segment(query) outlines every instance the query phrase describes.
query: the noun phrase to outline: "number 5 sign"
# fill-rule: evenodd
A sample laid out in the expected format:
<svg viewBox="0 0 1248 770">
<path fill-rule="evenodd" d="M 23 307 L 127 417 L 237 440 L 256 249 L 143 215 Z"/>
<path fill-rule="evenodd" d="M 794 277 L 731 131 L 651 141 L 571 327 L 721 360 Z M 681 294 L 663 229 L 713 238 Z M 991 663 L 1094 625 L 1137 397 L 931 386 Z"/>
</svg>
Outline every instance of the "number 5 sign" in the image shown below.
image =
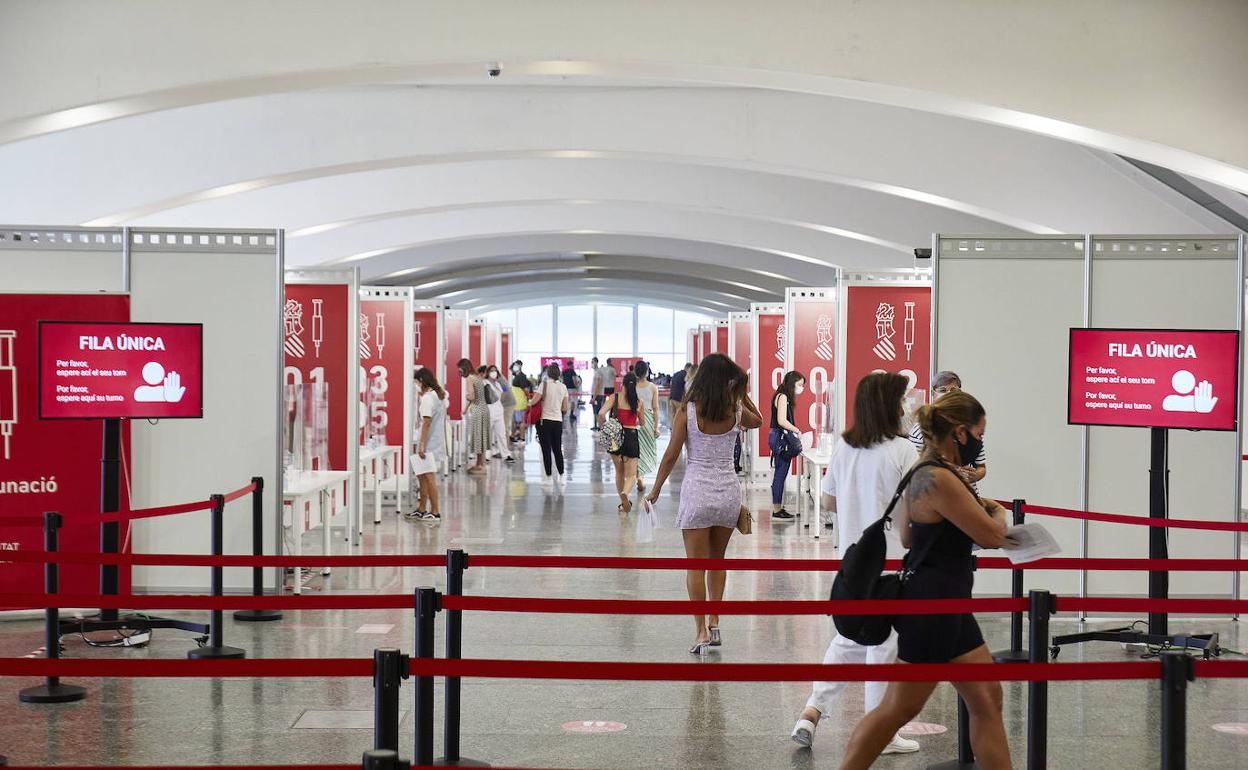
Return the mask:
<svg viewBox="0 0 1248 770">
<path fill-rule="evenodd" d="M 360 303 L 361 323 L 361 383 L 368 392 L 366 401 L 372 405 L 369 414 L 370 428 L 366 433 L 384 437 L 385 445 L 405 447 L 406 399 L 408 380 L 407 358 L 410 348 L 407 342 L 406 324 L 412 316 L 410 298 L 404 290 L 365 289 Z M 398 471 L 402 473 L 406 452 L 402 452 Z M 367 356 L 363 351 L 367 339 Z"/>
</svg>

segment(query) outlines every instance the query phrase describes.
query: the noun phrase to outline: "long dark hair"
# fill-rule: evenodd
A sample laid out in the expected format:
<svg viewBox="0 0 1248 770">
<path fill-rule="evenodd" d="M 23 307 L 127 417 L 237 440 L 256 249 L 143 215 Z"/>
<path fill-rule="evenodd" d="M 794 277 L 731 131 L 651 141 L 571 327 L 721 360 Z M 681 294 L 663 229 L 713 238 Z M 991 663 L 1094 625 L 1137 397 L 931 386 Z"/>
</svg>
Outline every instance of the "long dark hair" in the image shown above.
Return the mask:
<svg viewBox="0 0 1248 770">
<path fill-rule="evenodd" d="M 643 360 L 636 362 L 633 368 L 633 371 L 639 381 L 648 381 L 648 377 L 650 370 L 648 363 Z"/>
<path fill-rule="evenodd" d="M 909 388 L 909 380 L 900 374 L 881 372 L 873 372 L 859 381 L 856 390 L 853 407 L 853 424 L 842 435 L 848 445 L 855 448 L 865 449 L 901 434 L 901 402 Z"/>
<path fill-rule="evenodd" d="M 630 373 L 624 376 L 622 382 L 624 390 L 624 395 L 631 411 L 638 412 L 640 402 L 636 388 L 638 380 L 637 375 Z"/>
<path fill-rule="evenodd" d="M 743 369 L 725 355 L 713 352 L 698 364 L 697 374 L 687 392 L 685 403 L 695 403 L 698 416 L 710 422 L 720 422 L 735 414 L 736 407 L 745 397 L 748 381 L 747 376 Z"/>
<path fill-rule="evenodd" d="M 795 391 L 797 383 L 805 381 L 805 377 L 802 373 L 795 370 L 791 370 L 784 375 L 782 382 L 772 400 L 773 406 L 776 401 L 776 396 L 783 394 L 788 398 L 790 406 L 794 404 L 796 397 Z"/>
<path fill-rule="evenodd" d="M 552 362 L 553 363 L 548 364 L 545 370 L 548 379 L 558 380 L 560 376 L 560 370 L 558 365 Z"/>
<path fill-rule="evenodd" d="M 476 367 L 473 364 L 471 360 L 465 357 L 460 359 L 457 363 L 457 368 L 460 372 L 462 377 L 466 377 L 473 373 Z"/>
<path fill-rule="evenodd" d="M 423 367 L 414 372 L 414 379 L 422 386 L 426 389 L 435 390 L 440 401 L 445 398 L 445 392 L 430 369 Z"/>
</svg>

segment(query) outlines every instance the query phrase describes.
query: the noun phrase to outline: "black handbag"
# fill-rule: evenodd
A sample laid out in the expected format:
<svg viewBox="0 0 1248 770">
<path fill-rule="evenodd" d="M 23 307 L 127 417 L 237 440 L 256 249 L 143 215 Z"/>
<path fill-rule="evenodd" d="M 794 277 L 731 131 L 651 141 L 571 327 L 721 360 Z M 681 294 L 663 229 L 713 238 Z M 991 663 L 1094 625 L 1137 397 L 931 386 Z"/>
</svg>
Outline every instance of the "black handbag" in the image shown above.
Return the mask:
<svg viewBox="0 0 1248 770">
<path fill-rule="evenodd" d="M 921 552 L 909 551 L 904 558 L 901 571 L 882 575 L 887 552 L 885 529 L 891 527 L 893 510 L 914 474 L 925 466 L 943 466 L 941 462 L 928 460 L 918 464 L 908 471 L 901 481 L 883 516 L 865 528 L 859 539 L 846 550 L 831 590 L 830 599 L 834 601 L 847 600 L 900 600 L 905 582 L 922 563 L 936 538 L 929 539 Z M 882 644 L 891 634 L 895 616 L 835 614 L 832 619 L 839 634 L 859 644 L 869 646 Z"/>
<path fill-rule="evenodd" d="M 768 438 L 768 446 L 770 454 L 774 457 L 783 457 L 791 459 L 801 455 L 803 449 L 800 437 L 789 431 L 779 428 L 772 428 Z"/>
</svg>

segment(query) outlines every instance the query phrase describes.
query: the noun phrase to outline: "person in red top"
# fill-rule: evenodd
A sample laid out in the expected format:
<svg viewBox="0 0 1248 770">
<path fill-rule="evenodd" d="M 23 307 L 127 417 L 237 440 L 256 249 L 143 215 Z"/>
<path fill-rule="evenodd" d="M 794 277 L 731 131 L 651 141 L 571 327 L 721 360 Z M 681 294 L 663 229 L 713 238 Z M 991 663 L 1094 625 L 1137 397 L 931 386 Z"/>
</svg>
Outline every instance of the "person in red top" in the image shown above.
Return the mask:
<svg viewBox="0 0 1248 770">
<path fill-rule="evenodd" d="M 636 484 L 638 459 L 640 455 L 640 449 L 638 429 L 645 407 L 638 395 L 636 374 L 630 373 L 623 378 L 623 392 L 612 394 L 606 397 L 597 419 L 600 428 L 613 410 L 623 429 L 623 437 L 618 448 L 610 452 L 615 469 L 615 480 L 620 502 L 618 510 L 623 513 L 628 513 L 632 510 L 631 492 Z"/>
</svg>

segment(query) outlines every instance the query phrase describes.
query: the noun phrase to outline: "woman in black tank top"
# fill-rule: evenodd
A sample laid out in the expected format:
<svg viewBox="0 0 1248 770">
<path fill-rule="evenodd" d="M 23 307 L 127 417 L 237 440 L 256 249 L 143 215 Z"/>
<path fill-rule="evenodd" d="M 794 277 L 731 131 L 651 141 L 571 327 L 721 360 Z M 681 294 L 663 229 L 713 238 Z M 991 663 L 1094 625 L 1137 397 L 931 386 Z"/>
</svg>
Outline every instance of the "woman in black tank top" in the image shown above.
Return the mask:
<svg viewBox="0 0 1248 770">
<path fill-rule="evenodd" d="M 798 371 L 789 371 L 784 377 L 780 387 L 771 399 L 770 418 L 770 431 L 768 445 L 772 453 L 773 476 L 772 485 L 772 518 L 778 520 L 792 520 L 795 516 L 784 509 L 783 502 L 785 486 L 793 456 L 778 449 L 787 445 L 785 438 L 786 434 L 798 434 L 799 432 L 794 422 L 794 406 L 797 395 L 804 389 L 805 377 Z"/>
<path fill-rule="evenodd" d="M 897 519 L 902 543 L 914 553 L 925 553 L 920 563 L 907 566 L 915 570 L 903 587 L 903 599 L 970 599 L 973 586 L 971 547 L 999 548 L 1005 543 L 1006 511 L 994 501 L 979 499 L 957 474 L 958 447 L 982 438 L 986 425 L 984 409 L 974 397 L 960 391 L 946 394 L 918 411 L 925 444 L 921 460 L 940 460 L 941 465 L 920 468 L 910 481 Z M 911 663 L 989 663 L 993 662 L 973 614 L 950 615 L 901 615 L 894 621 L 898 636 L 898 659 Z M 854 731 L 841 764 L 841 770 L 867 770 L 899 728 L 917 716 L 935 688 L 936 682 L 891 682 L 882 704 L 863 718 Z M 972 747 L 981 770 L 1010 770 L 1009 748 L 1002 720 L 1002 692 L 1000 682 L 953 682 L 968 709 L 972 723 Z"/>
</svg>

